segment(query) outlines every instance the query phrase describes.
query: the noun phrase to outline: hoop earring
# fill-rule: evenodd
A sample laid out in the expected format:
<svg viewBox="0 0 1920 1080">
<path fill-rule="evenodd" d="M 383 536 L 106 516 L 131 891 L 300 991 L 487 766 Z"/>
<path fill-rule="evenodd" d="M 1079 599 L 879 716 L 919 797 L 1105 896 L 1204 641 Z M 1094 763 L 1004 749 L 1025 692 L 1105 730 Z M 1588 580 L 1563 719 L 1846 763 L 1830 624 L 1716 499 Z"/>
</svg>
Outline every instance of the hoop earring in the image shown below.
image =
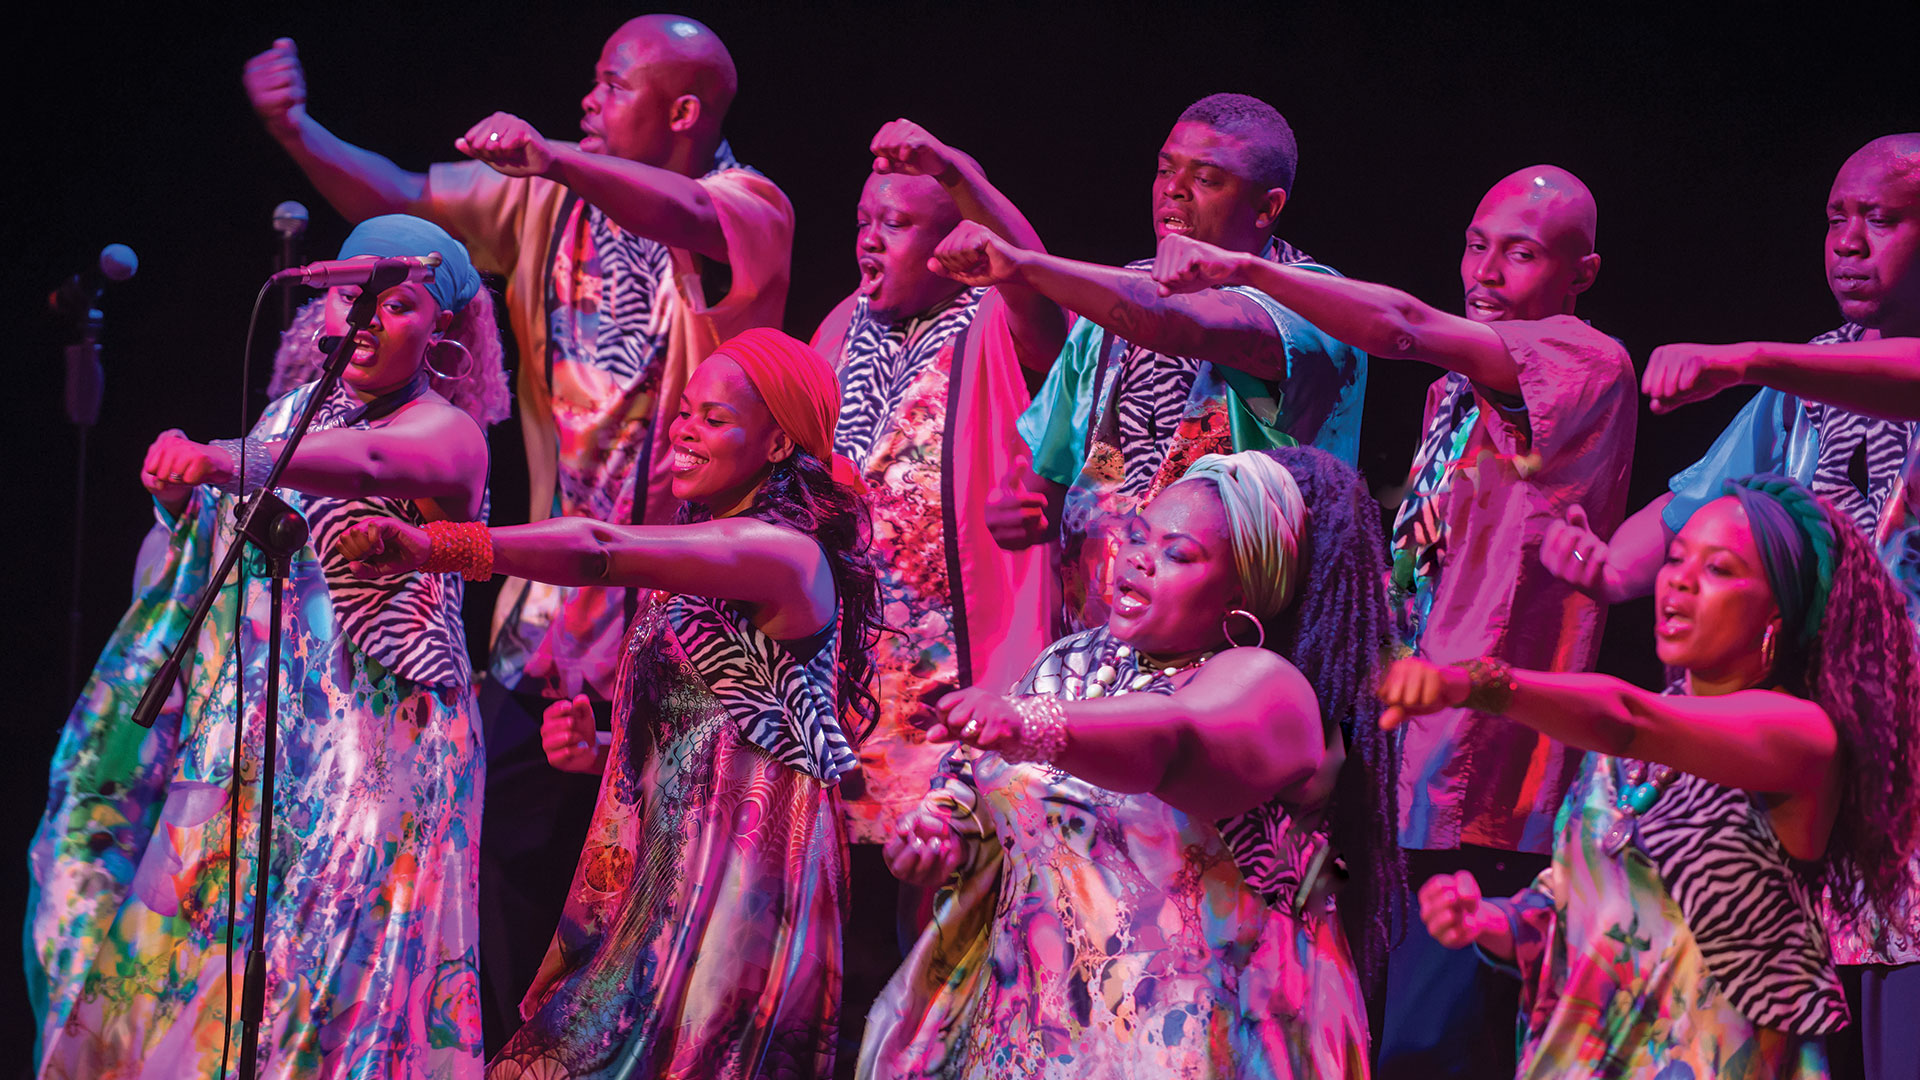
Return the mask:
<svg viewBox="0 0 1920 1080">
<path fill-rule="evenodd" d="M 1770 623 L 1765 630 L 1760 645 L 1760 652 L 1764 670 L 1769 674 L 1773 672 L 1776 656 L 1776 633 L 1774 625 Z"/>
<path fill-rule="evenodd" d="M 1243 616 L 1254 624 L 1259 635 L 1254 648 L 1262 648 L 1266 637 L 1264 625 L 1253 613 L 1244 609 L 1231 609 L 1223 619 L 1221 628 L 1223 636 L 1232 646 L 1243 647 L 1231 634 L 1229 627 L 1231 620 L 1236 615 Z"/>
<path fill-rule="evenodd" d="M 424 363 L 435 377 L 448 381 L 457 381 L 467 378 L 475 369 L 477 362 L 469 349 L 460 342 L 452 338 L 442 337 L 430 344 Z M 465 365 L 456 373 L 450 374 L 433 365 L 431 348 L 435 345 L 449 345 L 459 350 L 465 359 Z"/>
</svg>

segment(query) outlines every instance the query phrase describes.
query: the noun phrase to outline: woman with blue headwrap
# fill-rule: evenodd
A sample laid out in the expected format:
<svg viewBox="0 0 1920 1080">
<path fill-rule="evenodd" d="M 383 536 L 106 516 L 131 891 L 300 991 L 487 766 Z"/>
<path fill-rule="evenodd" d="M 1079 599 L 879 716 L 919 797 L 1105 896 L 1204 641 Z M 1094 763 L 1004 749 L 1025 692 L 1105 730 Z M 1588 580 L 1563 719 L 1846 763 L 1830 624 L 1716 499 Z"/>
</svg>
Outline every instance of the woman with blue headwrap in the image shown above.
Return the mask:
<svg viewBox="0 0 1920 1080">
<path fill-rule="evenodd" d="M 491 304 L 461 245 L 434 225 L 398 214 L 366 221 L 351 235 L 340 257 L 442 254 L 434 280 L 385 290 L 344 374 L 281 478 L 280 494 L 307 519 L 313 537 L 293 559 L 282 630 L 269 621 L 265 566 L 251 553 L 221 591 L 174 696 L 150 731 L 127 718 L 229 543 L 239 491 L 256 488 L 316 385 L 305 382 L 276 399 L 246 438 L 200 443 L 167 431 L 149 449 L 142 473 L 168 540 L 70 714 L 54 758 L 48 807 L 33 844 L 28 969 L 38 1021 L 41 1076 L 217 1076 L 238 1049 L 237 1000 L 251 925 L 268 635 L 283 632 L 275 820 L 269 883 L 261 1076 L 478 1077 L 481 1066 L 474 906 L 482 759 L 456 574 L 416 573 L 375 585 L 353 577 L 331 542 L 356 520 L 393 515 L 418 523 L 484 519 L 487 461 L 484 427 L 505 414 L 505 386 Z M 355 288 L 333 289 L 322 302 L 322 332 L 341 335 Z M 316 349 L 311 330 L 288 347 Z M 247 712 L 236 728 L 236 695 Z"/>
<path fill-rule="evenodd" d="M 1155 1076 L 1350 1077 L 1367 1072 L 1368 1036 L 1360 973 L 1381 970 L 1400 885 L 1393 845 L 1393 743 L 1377 729 L 1372 689 L 1390 634 L 1377 510 L 1353 470 L 1325 452 L 1301 448 L 1203 457 L 1128 524 L 1114 570 L 1115 601 L 1109 623 L 1049 645 L 1009 699 L 972 687 L 943 697 L 928 739 L 960 743 L 942 764 L 942 781 L 884 850 L 898 877 L 939 890 L 935 918 L 870 1013 L 859 1067 L 862 1078 Z"/>
<path fill-rule="evenodd" d="M 1822 885 L 1842 921 L 1898 896 L 1920 822 L 1920 667 L 1901 595 L 1866 539 L 1848 518 L 1789 479 L 1758 475 L 1727 483 L 1727 495 L 1698 509 L 1674 540 L 1656 580 L 1656 652 L 1681 677 L 1672 694 L 1655 694 L 1603 675 L 1514 671 L 1491 657 L 1443 668 L 1415 658 L 1397 663 L 1382 683 L 1383 727 L 1462 704 L 1525 724 L 1590 754 L 1560 811 L 1553 862 L 1532 887 L 1511 899 L 1483 900 L 1471 874 L 1436 876 L 1420 889 L 1421 914 L 1434 938 L 1456 949 L 1470 944 L 1523 978 L 1520 1077 L 1826 1077 L 1825 1037 L 1848 1023 L 1848 1007 L 1829 955 L 1818 905 Z"/>
</svg>

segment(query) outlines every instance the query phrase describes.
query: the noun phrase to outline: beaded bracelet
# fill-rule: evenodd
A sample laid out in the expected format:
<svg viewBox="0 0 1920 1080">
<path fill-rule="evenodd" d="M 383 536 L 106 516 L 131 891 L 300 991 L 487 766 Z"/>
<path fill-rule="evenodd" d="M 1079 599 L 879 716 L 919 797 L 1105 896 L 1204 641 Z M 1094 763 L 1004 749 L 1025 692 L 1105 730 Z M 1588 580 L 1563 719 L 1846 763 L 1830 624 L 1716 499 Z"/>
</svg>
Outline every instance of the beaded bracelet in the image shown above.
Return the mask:
<svg viewBox="0 0 1920 1080">
<path fill-rule="evenodd" d="M 226 494 L 243 495 L 261 489 L 272 470 L 274 458 L 265 441 L 250 437 L 212 440 L 206 445 L 225 452 L 230 460 L 228 480 L 215 486 Z"/>
<path fill-rule="evenodd" d="M 1011 698 L 1020 719 L 1016 745 L 1000 751 L 1002 758 L 1013 763 L 1031 762 L 1045 764 L 1055 760 L 1066 748 L 1068 736 L 1064 707 L 1058 699 L 1049 695 Z"/>
<path fill-rule="evenodd" d="M 1463 705 L 1471 710 L 1496 715 L 1504 714 L 1507 710 L 1517 686 L 1511 667 L 1504 661 L 1492 656 L 1484 656 L 1455 665 L 1465 670 L 1469 678 L 1469 690 Z"/>
<path fill-rule="evenodd" d="M 482 522 L 433 521 L 424 525 L 430 541 L 429 553 L 421 570 L 428 573 L 444 573 L 458 571 L 466 580 L 478 582 L 490 579 L 493 573 L 493 548 L 489 528 Z"/>
</svg>

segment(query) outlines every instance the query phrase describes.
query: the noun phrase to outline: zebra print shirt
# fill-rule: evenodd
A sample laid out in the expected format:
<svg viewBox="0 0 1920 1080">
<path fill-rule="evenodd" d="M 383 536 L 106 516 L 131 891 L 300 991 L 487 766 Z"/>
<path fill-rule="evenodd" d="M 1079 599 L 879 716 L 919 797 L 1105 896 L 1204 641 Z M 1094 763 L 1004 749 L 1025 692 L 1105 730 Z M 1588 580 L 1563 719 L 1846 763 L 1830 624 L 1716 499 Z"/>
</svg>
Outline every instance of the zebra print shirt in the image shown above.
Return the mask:
<svg viewBox="0 0 1920 1080">
<path fill-rule="evenodd" d="M 280 494 L 306 517 L 310 531 L 308 551 L 317 554 L 327 582 L 335 621 L 341 636 L 390 672 L 420 685 L 465 688 L 471 681 L 461 610 L 464 584 L 459 574 L 416 574 L 371 581 L 353 576 L 334 541 L 356 522 L 377 518 L 398 518 L 418 527 L 426 520 L 412 499 L 385 497 L 345 499 L 281 490 Z M 364 430 L 369 422 L 361 419 L 362 405 L 343 384 L 318 410 L 311 431 L 345 428 Z M 274 439 L 291 427 L 316 384 L 310 383 L 291 392 L 271 406 L 254 432 L 255 437 Z"/>
<path fill-rule="evenodd" d="M 966 290 L 933 312 L 899 323 L 888 324 L 870 316 L 867 297 L 857 300 L 838 364 L 841 389 L 841 408 L 835 434 L 835 450 L 864 469 L 875 445 L 896 425 L 907 389 L 937 358 L 946 344 L 973 320 L 985 288 Z"/>
<path fill-rule="evenodd" d="M 1119 361 L 1112 365 L 1107 379 L 1093 400 L 1110 402 L 1108 416 L 1098 437 L 1119 450 L 1124 473 L 1116 490 L 1121 496 L 1144 498 L 1163 467 L 1168 449 L 1187 410 L 1201 360 L 1163 354 L 1121 340 Z M 1284 266 L 1311 261 L 1307 254 L 1275 236 L 1262 256 Z M 1126 264 L 1129 270 L 1151 271 L 1152 258 Z"/>
<path fill-rule="evenodd" d="M 1901 475 L 1920 424 L 1883 420 L 1857 414 L 1825 403 L 1804 400 L 1800 403 L 1810 424 L 1818 431 L 1818 453 L 1809 487 L 1816 494 L 1829 499 L 1869 536 L 1875 535 L 1881 512 Z M 1864 333 L 1864 328 L 1850 323 L 1811 340 L 1810 344 L 1823 345 L 1858 341 Z"/>
<path fill-rule="evenodd" d="M 1683 914 L 1704 959 L 1735 1007 L 1754 1024 L 1802 1035 L 1829 1034 L 1847 1025 L 1849 1013 L 1815 904 L 1816 893 L 1794 869 L 1765 812 L 1748 793 L 1679 772 L 1675 781 L 1635 824 L 1634 845 L 1646 854 Z M 1617 800 L 1625 764 L 1606 758 L 1604 796 Z"/>
</svg>

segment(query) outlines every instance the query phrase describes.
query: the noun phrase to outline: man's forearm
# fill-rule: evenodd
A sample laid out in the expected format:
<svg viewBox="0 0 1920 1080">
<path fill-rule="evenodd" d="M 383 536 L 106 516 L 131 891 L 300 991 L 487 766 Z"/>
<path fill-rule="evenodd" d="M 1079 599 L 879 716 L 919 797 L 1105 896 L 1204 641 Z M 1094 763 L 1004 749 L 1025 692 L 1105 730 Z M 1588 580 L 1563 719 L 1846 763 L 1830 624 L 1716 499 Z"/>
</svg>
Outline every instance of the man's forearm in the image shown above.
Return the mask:
<svg viewBox="0 0 1920 1080">
<path fill-rule="evenodd" d="M 1519 393 L 1518 371 L 1494 331 L 1443 312 L 1397 288 L 1320 272 L 1283 266 L 1261 258 L 1241 258 L 1235 280 L 1261 291 L 1329 335 L 1375 358 L 1422 360 L 1456 372 L 1489 389 L 1510 394 Z"/>
<path fill-rule="evenodd" d="M 1607 563 L 1603 573 L 1607 603 L 1618 603 L 1650 595 L 1674 533 L 1666 524 L 1662 513 L 1675 496 L 1667 492 L 1625 520 L 1608 540 Z"/>
<path fill-rule="evenodd" d="M 426 196 L 426 175 L 405 170 L 384 156 L 345 142 L 308 116 L 301 117 L 294 135 L 279 138 L 279 142 L 331 206 L 353 223 L 389 213 L 418 213 Z"/>
<path fill-rule="evenodd" d="M 1743 382 L 1768 387 L 1877 418 L 1895 421 L 1920 421 L 1920 338 L 1896 337 L 1829 345 L 1778 343 L 1756 343 Z"/>
<path fill-rule="evenodd" d="M 1284 375 L 1277 330 L 1271 319 L 1249 299 L 1216 289 L 1163 297 L 1151 276 L 1143 272 L 1076 261 L 1042 253 L 1027 253 L 1017 280 L 1062 306 L 1114 332 L 1128 342 L 1162 354 L 1220 363 L 1269 380 Z"/>
<path fill-rule="evenodd" d="M 620 228 L 671 247 L 686 250 L 724 262 L 728 260 L 727 245 L 716 208 L 706 190 L 694 179 L 666 169 L 600 154 L 591 154 L 567 144 L 553 144 L 554 164 L 550 176 L 608 215 Z"/>
<path fill-rule="evenodd" d="M 1046 251 L 1035 229 L 1015 204 L 989 182 L 976 162 L 955 152 L 957 159 L 949 171 L 938 178 L 965 220 L 977 222 L 1014 245 L 1031 252 Z M 1015 282 L 1006 282 L 997 287 L 1007 309 L 1009 327 L 1019 364 L 1032 371 L 1045 372 L 1051 367 L 1066 339 L 1067 319 L 1060 305 L 1035 290 Z"/>
</svg>

